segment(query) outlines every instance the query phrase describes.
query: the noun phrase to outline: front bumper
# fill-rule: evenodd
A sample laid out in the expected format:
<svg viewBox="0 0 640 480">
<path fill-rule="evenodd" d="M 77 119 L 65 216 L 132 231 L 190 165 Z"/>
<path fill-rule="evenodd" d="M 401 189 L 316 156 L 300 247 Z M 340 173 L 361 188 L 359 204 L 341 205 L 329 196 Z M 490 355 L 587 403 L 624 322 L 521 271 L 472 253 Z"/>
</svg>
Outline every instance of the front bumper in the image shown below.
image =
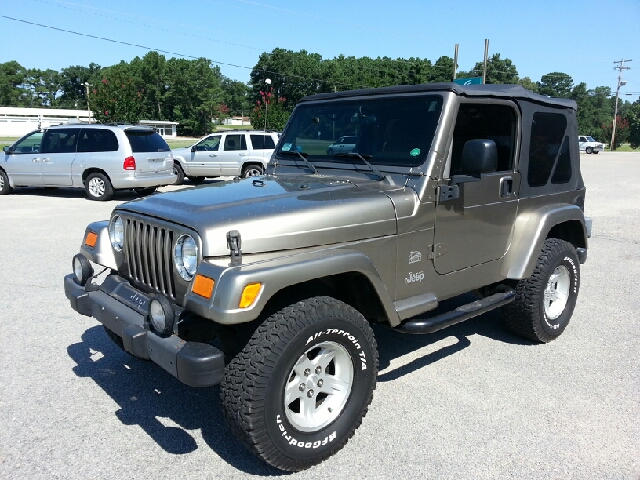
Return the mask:
<svg viewBox="0 0 640 480">
<path fill-rule="evenodd" d="M 148 307 L 149 297 L 130 286 L 125 280 L 114 275 L 109 276 L 99 288 L 92 286 L 88 289 L 77 284 L 74 279 L 74 275 L 70 274 L 64 277 L 64 289 L 72 308 L 82 315 L 93 317 L 114 333 L 121 337 L 126 351 L 139 358 L 152 360 L 183 383 L 195 387 L 205 387 L 220 384 L 224 374 L 224 353 L 210 344 L 195 342 L 187 342 L 175 335 L 166 338 L 162 338 L 145 328 L 145 312 Z"/>
</svg>

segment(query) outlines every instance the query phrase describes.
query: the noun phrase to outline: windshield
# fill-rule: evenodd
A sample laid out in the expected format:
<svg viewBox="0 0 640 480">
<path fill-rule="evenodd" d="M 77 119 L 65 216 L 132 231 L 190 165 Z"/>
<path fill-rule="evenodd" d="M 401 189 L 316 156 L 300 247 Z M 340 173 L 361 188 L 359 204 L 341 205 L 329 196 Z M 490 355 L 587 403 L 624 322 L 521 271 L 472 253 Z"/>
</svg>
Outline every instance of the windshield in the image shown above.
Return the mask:
<svg viewBox="0 0 640 480">
<path fill-rule="evenodd" d="M 590 136 L 588 136 L 586 137 L 587 141 L 592 142 L 593 142 L 597 141 Z"/>
<path fill-rule="evenodd" d="M 301 104 L 295 110 L 277 150 L 277 154 L 296 151 L 305 154 L 310 161 L 319 161 L 354 162 L 353 157 L 344 155 L 353 152 L 366 157 L 371 164 L 414 167 L 423 163 L 430 148 L 442 109 L 442 97 L 435 95 L 388 98 L 362 98 L 312 104 Z"/>
</svg>

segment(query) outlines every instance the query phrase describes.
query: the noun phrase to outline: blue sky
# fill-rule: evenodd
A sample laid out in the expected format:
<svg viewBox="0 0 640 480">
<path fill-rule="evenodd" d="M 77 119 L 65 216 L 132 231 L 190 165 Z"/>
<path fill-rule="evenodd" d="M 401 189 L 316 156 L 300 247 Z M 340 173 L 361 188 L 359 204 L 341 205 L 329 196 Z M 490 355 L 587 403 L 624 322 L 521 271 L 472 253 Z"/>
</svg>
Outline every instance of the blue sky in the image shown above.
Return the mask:
<svg viewBox="0 0 640 480">
<path fill-rule="evenodd" d="M 536 82 L 543 74 L 558 71 L 571 75 L 575 83 L 586 82 L 589 88 L 604 85 L 616 89 L 618 72 L 613 69 L 615 60 L 632 59 L 622 77 L 627 82 L 620 93 L 634 92 L 633 96 L 621 96 L 629 100 L 640 97 L 640 0 L 591 1 L 587 0 L 486 1 L 400 0 L 392 1 L 228 0 L 195 0 L 186 2 L 161 0 L 0 0 L 0 25 L 2 32 L 0 63 L 16 59 L 23 67 L 58 70 L 73 65 L 87 65 L 91 62 L 107 66 L 145 54 L 149 50 L 15 21 L 20 20 L 181 54 L 187 57 L 205 57 L 218 62 L 224 75 L 245 83 L 260 54 L 279 47 L 296 51 L 304 49 L 330 59 L 337 55 L 402 58 L 417 57 L 435 60 L 444 54 L 453 57 L 455 43 L 459 44 L 459 69 L 470 70 L 483 56 L 485 38 L 490 39 L 489 54 L 498 53 L 514 62 L 521 77 L 527 76 Z M 167 58 L 179 55 L 165 54 Z"/>
</svg>

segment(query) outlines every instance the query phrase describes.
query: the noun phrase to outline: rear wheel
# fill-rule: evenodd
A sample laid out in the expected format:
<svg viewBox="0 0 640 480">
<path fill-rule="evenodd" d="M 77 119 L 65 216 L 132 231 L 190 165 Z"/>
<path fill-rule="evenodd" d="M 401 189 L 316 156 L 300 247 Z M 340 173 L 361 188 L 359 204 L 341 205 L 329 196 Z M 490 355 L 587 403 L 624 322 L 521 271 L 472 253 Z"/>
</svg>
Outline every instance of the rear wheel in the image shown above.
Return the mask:
<svg viewBox="0 0 640 480">
<path fill-rule="evenodd" d="M 245 178 L 249 177 L 262 175 L 264 171 L 263 167 L 261 165 L 251 164 L 252 165 L 247 165 L 243 167 L 242 172 L 242 177 Z"/>
<path fill-rule="evenodd" d="M 10 185 L 8 177 L 5 171 L 1 169 L 0 170 L 0 195 L 8 194 L 12 191 L 12 187 Z"/>
<path fill-rule="evenodd" d="M 593 154 L 598 154 L 599 152 L 600 151 L 594 150 L 593 149 Z"/>
<path fill-rule="evenodd" d="M 371 401 L 376 382 L 378 360 L 376 342 L 369 324 L 361 314 L 351 307 L 331 297 L 315 297 L 287 307 L 266 319 L 253 334 L 247 345 L 227 365 L 221 393 L 229 426 L 247 447 L 272 466 L 287 471 L 299 471 L 322 461 L 342 448 L 361 423 Z"/>
<path fill-rule="evenodd" d="M 516 297 L 514 302 L 503 307 L 502 314 L 506 327 L 515 333 L 531 340 L 546 343 L 560 336 L 570 321 L 576 302 L 579 289 L 579 262 L 573 245 L 563 240 L 551 238 L 545 241 L 533 273 L 529 278 L 519 281 L 516 287 Z"/>
<path fill-rule="evenodd" d="M 85 190 L 87 195 L 90 200 L 101 201 L 106 201 L 112 198 L 114 191 L 110 181 L 107 176 L 102 173 L 96 172 L 97 173 L 92 173 L 85 179 Z"/>
</svg>

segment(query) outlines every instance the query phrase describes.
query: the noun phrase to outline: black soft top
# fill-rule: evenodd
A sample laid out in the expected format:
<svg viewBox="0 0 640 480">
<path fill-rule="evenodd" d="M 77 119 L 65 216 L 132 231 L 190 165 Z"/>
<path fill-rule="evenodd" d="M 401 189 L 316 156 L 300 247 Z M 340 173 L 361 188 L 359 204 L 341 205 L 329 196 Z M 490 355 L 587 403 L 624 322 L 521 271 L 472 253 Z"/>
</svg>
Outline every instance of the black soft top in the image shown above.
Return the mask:
<svg viewBox="0 0 640 480">
<path fill-rule="evenodd" d="M 436 83 L 413 85 L 403 85 L 369 89 L 365 89 L 310 95 L 301 99 L 298 103 L 367 96 L 382 96 L 400 94 L 412 94 L 441 91 L 452 92 L 459 96 L 478 97 L 510 98 L 521 99 L 552 106 L 559 106 L 576 110 L 577 106 L 575 101 L 570 99 L 548 97 L 531 92 L 520 85 L 510 84 L 461 85 L 451 82 Z"/>
</svg>

